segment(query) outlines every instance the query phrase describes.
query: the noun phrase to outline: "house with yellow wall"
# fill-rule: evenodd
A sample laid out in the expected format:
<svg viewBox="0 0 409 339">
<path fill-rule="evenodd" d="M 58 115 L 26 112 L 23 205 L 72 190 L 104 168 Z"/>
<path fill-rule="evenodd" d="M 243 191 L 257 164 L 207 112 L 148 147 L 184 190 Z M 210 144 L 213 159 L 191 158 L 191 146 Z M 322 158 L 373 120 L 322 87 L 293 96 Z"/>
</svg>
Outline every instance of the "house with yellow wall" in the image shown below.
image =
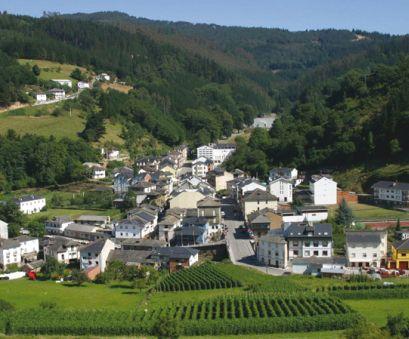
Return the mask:
<svg viewBox="0 0 409 339">
<path fill-rule="evenodd" d="M 392 256 L 391 260 L 389 260 L 388 264 L 388 268 L 394 268 L 398 269 L 407 270 L 409 269 L 409 239 L 403 239 L 405 240 L 400 240 L 393 243 L 391 248 L 392 250 Z"/>
</svg>

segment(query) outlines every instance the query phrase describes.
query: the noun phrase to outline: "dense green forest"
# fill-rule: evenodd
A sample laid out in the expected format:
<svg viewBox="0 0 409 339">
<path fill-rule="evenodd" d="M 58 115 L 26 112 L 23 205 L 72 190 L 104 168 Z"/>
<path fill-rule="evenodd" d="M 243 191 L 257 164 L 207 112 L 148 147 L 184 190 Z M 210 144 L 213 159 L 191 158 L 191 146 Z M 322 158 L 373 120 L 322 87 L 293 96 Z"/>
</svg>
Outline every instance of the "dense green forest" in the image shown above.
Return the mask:
<svg viewBox="0 0 409 339">
<path fill-rule="evenodd" d="M 390 66 L 381 64 L 366 70 L 352 69 L 339 79 L 305 89 L 291 108 L 283 112 L 270 131 L 258 129 L 254 130 L 247 145 L 243 140 L 239 140 L 239 149 L 227 164 L 228 168 L 244 168 L 256 175 L 265 176 L 269 165 L 278 165 L 295 166 L 305 169 L 330 168 L 335 169 L 344 169 L 357 164 L 366 164 L 395 162 L 400 163 L 408 161 L 409 141 L 408 131 L 409 125 L 409 57 L 404 57 L 396 65 Z"/>
<path fill-rule="evenodd" d="M 82 66 L 96 73 L 104 71 L 133 88 L 127 93 L 101 89 L 97 84 L 91 91 L 83 91 L 72 105 L 83 113 L 86 123 L 80 135 L 83 141 L 60 140 L 30 136 L 18 136 L 11 132 L 0 140 L 0 188 L 49 185 L 78 179 L 83 175 L 78 166 L 79 162 L 96 160 L 96 154 L 89 145 L 105 136 L 107 121 L 121 124 L 125 146 L 132 156 L 138 153 L 146 137 L 167 148 L 185 142 L 193 146 L 217 140 L 251 123 L 256 115 L 273 111 L 279 112 L 279 119 L 270 131 L 255 129 L 248 142 L 238 138 L 238 150 L 228 163 L 227 168 L 241 167 L 254 175 L 265 176 L 270 165 L 294 165 L 302 169 L 343 168 L 368 162 L 407 162 L 408 140 L 407 136 L 409 103 L 407 96 L 409 89 L 409 37 L 343 30 L 327 30 L 292 32 L 279 29 L 229 27 L 213 25 L 165 22 L 136 18 L 117 12 L 87 14 L 55 15 L 38 18 L 0 14 L 0 106 L 4 107 L 16 101 L 27 102 L 27 87 L 34 85 L 44 90 L 56 84 L 39 80 L 38 71 L 18 64 L 16 58 L 41 59 Z M 59 163 L 51 166 L 49 157 L 43 157 L 36 149 L 54 150 Z M 66 153 L 73 147 L 79 148 L 78 155 L 70 157 Z M 10 151 L 23 153 L 14 159 L 6 159 Z M 61 164 L 69 166 L 65 172 Z M 32 154 L 36 154 L 35 163 Z"/>
</svg>

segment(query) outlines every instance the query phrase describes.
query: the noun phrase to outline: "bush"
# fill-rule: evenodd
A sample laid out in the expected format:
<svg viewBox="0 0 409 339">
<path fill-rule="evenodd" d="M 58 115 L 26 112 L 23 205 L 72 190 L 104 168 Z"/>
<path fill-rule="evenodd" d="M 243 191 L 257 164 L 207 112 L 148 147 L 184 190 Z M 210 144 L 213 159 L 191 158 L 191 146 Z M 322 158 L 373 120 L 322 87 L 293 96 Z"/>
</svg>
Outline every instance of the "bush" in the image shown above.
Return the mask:
<svg viewBox="0 0 409 339">
<path fill-rule="evenodd" d="M 54 309 L 58 306 L 57 305 L 55 302 L 51 301 L 44 301 L 39 304 L 39 305 L 41 309 L 49 310 Z"/>
<path fill-rule="evenodd" d="M 10 312 L 14 310 L 14 306 L 10 303 L 4 300 L 0 299 L 0 313 L 6 312 Z"/>
</svg>

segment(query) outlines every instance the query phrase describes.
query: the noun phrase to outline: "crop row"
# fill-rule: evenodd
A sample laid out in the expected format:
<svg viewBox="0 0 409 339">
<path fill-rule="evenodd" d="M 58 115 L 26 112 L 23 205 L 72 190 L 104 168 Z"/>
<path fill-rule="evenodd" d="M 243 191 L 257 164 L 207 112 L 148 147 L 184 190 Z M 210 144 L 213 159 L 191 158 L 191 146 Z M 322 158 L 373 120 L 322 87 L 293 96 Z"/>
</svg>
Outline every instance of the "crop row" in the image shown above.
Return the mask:
<svg viewBox="0 0 409 339">
<path fill-rule="evenodd" d="M 127 336 L 134 335 L 153 335 L 154 324 L 163 316 L 181 323 L 181 330 L 184 335 L 208 335 L 286 332 L 339 329 L 349 327 L 360 317 L 340 301 L 334 298 L 305 296 L 277 297 L 267 294 L 246 294 L 248 295 L 226 296 L 202 301 L 176 304 L 169 306 L 140 311 L 76 310 L 45 310 L 33 309 L 10 312 L 3 323 L 4 332 L 8 334 L 45 335 L 86 335 L 90 334 L 110 336 L 119 335 Z"/>
<path fill-rule="evenodd" d="M 201 265 L 189 269 L 185 269 L 169 275 L 163 280 L 159 282 L 156 289 L 159 291 L 178 291 L 193 290 L 208 289 L 229 288 L 241 286 L 240 282 L 233 279 L 216 268 L 214 264 L 209 263 L 205 263 Z"/>
</svg>

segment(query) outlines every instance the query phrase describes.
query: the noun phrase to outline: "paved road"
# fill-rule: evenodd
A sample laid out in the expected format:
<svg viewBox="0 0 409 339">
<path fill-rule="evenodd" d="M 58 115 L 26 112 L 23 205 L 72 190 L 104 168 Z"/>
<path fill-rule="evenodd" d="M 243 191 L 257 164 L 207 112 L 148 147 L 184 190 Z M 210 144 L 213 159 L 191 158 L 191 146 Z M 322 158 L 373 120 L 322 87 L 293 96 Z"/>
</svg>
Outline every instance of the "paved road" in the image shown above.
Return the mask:
<svg viewBox="0 0 409 339">
<path fill-rule="evenodd" d="M 282 275 L 285 270 L 262 266 L 258 262 L 253 247 L 249 238 L 243 235 L 238 231 L 238 227 L 244 223 L 240 214 L 235 212 L 236 209 L 233 201 L 225 199 L 226 200 L 222 200 L 222 209 L 225 214 L 224 221 L 227 227 L 227 232 L 226 237 L 229 255 L 233 264 L 237 265 L 241 265 L 253 268 L 265 273 L 272 275 Z"/>
</svg>

